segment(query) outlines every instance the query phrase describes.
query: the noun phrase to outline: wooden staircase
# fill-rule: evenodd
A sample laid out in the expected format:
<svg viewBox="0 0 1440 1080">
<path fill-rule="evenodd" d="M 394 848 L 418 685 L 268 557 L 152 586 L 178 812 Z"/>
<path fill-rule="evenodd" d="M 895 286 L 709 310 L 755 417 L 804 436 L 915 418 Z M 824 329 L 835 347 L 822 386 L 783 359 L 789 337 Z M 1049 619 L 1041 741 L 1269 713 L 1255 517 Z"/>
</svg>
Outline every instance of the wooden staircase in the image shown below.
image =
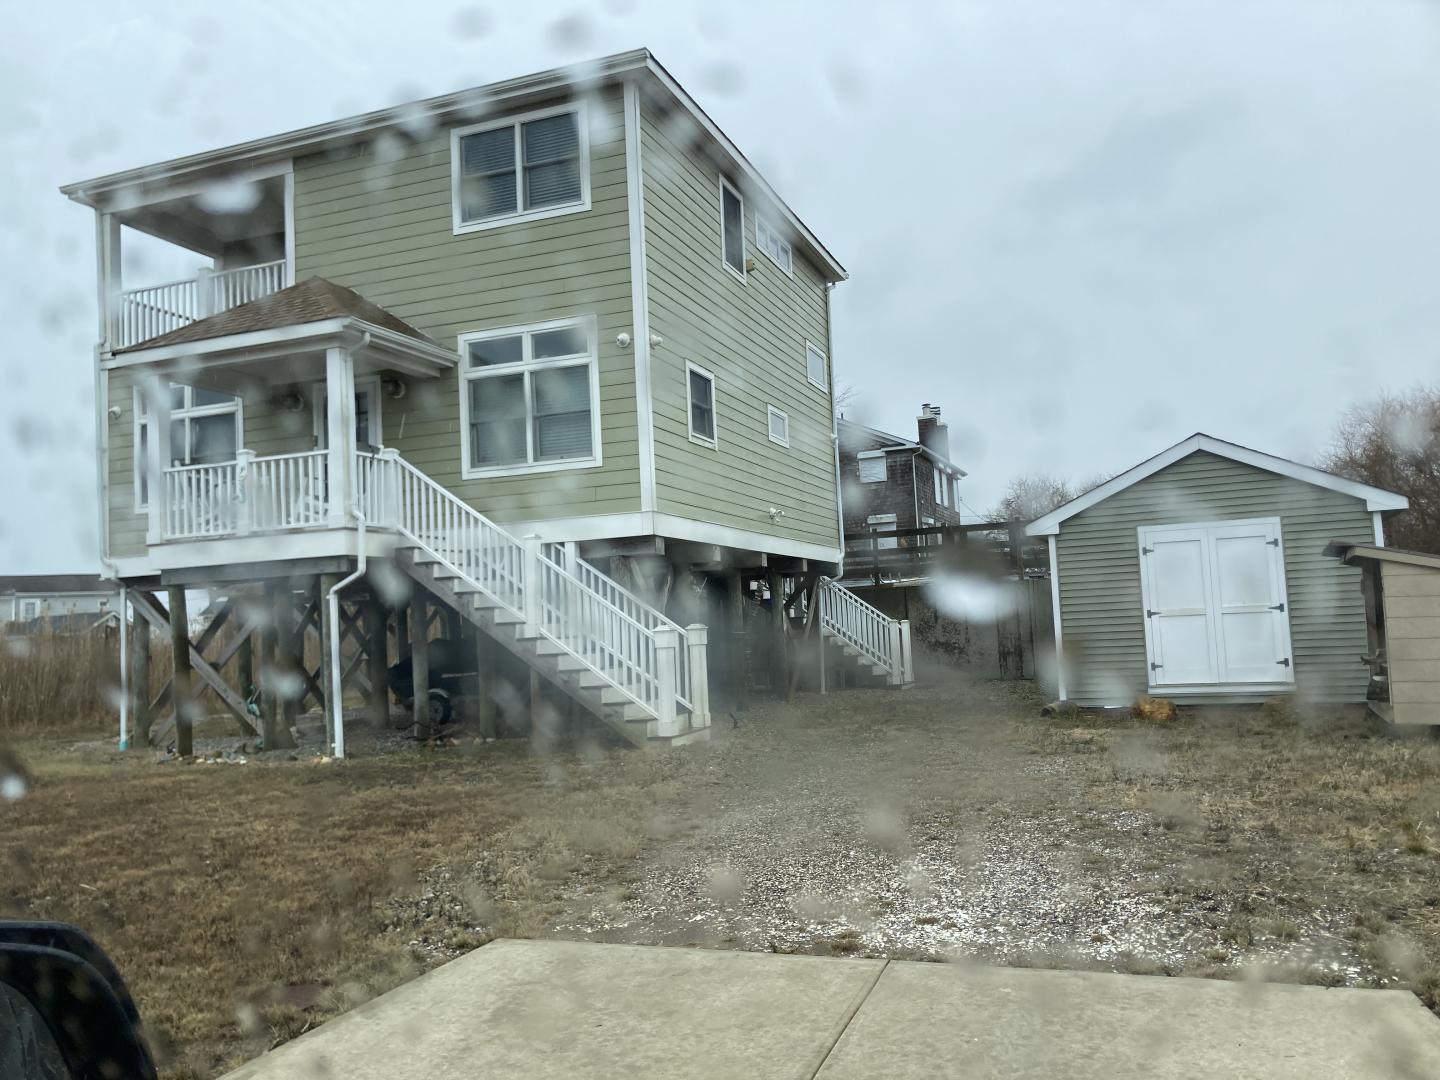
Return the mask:
<svg viewBox="0 0 1440 1080">
<path fill-rule="evenodd" d="M 902 687 L 914 682 L 913 654 L 908 621 L 893 619 L 832 579 L 822 578 L 819 584 L 819 623 L 827 668 L 841 674 L 841 684 Z"/>
</svg>

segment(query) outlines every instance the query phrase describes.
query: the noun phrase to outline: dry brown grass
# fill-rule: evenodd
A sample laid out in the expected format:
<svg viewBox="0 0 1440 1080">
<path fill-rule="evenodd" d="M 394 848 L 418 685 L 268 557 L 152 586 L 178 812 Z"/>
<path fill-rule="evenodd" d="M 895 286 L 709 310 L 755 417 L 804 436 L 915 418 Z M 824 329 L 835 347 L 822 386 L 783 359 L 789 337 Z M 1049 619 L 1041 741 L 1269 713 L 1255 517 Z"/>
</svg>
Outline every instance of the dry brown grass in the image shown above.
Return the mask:
<svg viewBox="0 0 1440 1080">
<path fill-rule="evenodd" d="M 117 642 L 113 633 L 98 632 L 70 635 L 45 632 L 29 637 L 12 636 L 0 640 L 0 734 L 21 735 L 42 732 L 93 730 L 109 719 L 118 690 Z"/>
<path fill-rule="evenodd" d="M 0 914 L 68 920 L 92 930 L 120 965 L 164 1056 L 164 1077 L 212 1076 L 494 935 L 521 936 L 538 931 L 554 908 L 559 884 L 577 868 L 608 876 L 639 848 L 650 816 L 675 794 L 660 758 L 648 755 L 532 756 L 522 743 L 482 744 L 468 751 L 412 751 L 336 764 L 156 765 L 149 755 L 84 754 L 52 741 L 14 744 L 34 781 L 28 796 L 0 807 Z"/>
</svg>

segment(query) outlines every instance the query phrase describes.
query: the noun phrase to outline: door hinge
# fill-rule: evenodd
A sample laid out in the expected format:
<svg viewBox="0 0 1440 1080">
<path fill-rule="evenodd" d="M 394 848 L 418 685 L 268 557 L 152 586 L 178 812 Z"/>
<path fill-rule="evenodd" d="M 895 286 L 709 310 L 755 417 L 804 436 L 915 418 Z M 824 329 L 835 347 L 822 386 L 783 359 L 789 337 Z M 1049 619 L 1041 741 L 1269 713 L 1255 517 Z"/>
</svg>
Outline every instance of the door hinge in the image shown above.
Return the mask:
<svg viewBox="0 0 1440 1080">
<path fill-rule="evenodd" d="M 1154 550 L 1153 548 L 1149 547 L 1142 546 L 1141 551 L 1141 555 L 1147 555 L 1151 554 Z"/>
<path fill-rule="evenodd" d="M 1271 605 L 1268 610 L 1283 612 L 1287 609 L 1284 601 L 1275 605 Z"/>
<path fill-rule="evenodd" d="M 1157 662 L 1151 662 L 1150 667 L 1151 670 L 1154 671 L 1161 669 L 1163 665 Z"/>
<path fill-rule="evenodd" d="M 1291 663 L 1289 658 L 1285 658 L 1277 661 L 1277 665 L 1283 666 L 1290 667 Z"/>
<path fill-rule="evenodd" d="M 1269 546 L 1278 547 L 1280 543 L 1278 538 L 1273 538 L 1265 542 Z"/>
<path fill-rule="evenodd" d="M 1153 609 L 1146 609 L 1145 614 L 1147 618 L 1153 617 L 1161 614 L 1161 612 Z"/>
</svg>

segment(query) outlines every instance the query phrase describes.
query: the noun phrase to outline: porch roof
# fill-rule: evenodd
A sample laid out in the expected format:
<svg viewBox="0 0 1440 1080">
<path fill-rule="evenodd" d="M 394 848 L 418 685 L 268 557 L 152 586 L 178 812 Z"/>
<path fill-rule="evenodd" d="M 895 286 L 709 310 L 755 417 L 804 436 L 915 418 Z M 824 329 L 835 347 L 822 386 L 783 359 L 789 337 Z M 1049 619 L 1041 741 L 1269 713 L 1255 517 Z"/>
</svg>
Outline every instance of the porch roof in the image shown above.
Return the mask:
<svg viewBox="0 0 1440 1080">
<path fill-rule="evenodd" d="M 130 346 L 115 350 L 115 355 L 317 322 L 331 319 L 354 318 L 380 328 L 440 348 L 437 343 L 402 319 L 366 299 L 355 291 L 318 276 L 312 276 L 305 281 Z"/>
</svg>

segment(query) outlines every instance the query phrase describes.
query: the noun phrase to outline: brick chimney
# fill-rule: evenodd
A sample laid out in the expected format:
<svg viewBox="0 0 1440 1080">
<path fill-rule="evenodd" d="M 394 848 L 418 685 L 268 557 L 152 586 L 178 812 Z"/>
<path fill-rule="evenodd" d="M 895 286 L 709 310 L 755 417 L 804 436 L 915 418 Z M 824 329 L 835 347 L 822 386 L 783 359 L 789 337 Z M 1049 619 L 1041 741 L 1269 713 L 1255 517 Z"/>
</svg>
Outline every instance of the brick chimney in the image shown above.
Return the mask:
<svg viewBox="0 0 1440 1080">
<path fill-rule="evenodd" d="M 917 421 L 918 442 L 942 458 L 949 459 L 949 442 L 947 425 L 941 418 L 941 406 L 924 403 Z"/>
</svg>

